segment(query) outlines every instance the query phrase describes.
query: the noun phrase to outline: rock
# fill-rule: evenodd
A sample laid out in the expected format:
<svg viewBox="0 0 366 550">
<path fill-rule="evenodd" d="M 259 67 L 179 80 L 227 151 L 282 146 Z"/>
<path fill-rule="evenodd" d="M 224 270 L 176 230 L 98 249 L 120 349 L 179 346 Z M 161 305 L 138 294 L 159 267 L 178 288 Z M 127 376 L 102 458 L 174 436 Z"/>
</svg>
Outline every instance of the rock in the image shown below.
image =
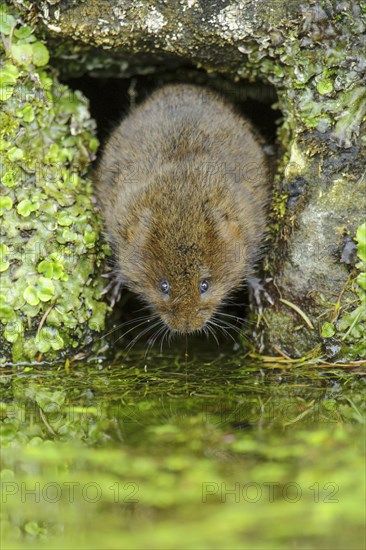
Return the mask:
<svg viewBox="0 0 366 550">
<path fill-rule="evenodd" d="M 97 0 L 80 2 L 76 0 L 38 0 L 32 3 L 18 2 L 23 12 L 38 20 L 51 40 L 64 41 L 65 48 L 58 51 L 63 58 L 72 50 L 80 52 L 79 71 L 113 71 L 117 74 L 132 74 L 159 64 L 170 66 L 188 62 L 209 72 L 215 71 L 230 76 L 233 80 L 243 78 L 275 85 L 284 120 L 278 134 L 283 153 L 275 178 L 271 230 L 265 268 L 273 283 L 268 288 L 274 304 L 264 310 L 263 339 L 268 353 L 279 348 L 291 355 L 302 355 L 324 343 L 323 352 L 328 354 L 327 331 L 322 329 L 323 323 L 334 324 L 333 349 L 341 350 L 337 358 L 366 356 L 364 311 L 365 297 L 365 290 L 357 281 L 366 268 L 359 248 L 357 269 L 341 261 L 345 236 L 353 240 L 366 215 L 365 152 L 365 122 L 366 104 L 365 71 L 365 8 L 362 2 L 343 0 L 282 3 L 271 0 L 242 0 L 223 2 L 184 0 L 174 2 L 143 0 Z"/>
</svg>

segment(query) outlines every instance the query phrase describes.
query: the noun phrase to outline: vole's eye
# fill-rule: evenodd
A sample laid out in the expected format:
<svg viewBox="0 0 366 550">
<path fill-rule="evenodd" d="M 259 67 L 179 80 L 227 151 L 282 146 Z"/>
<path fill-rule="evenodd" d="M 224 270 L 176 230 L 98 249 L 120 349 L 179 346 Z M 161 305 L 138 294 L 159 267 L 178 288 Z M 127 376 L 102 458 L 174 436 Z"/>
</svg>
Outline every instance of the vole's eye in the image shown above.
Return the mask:
<svg viewBox="0 0 366 550">
<path fill-rule="evenodd" d="M 208 290 L 209 286 L 209 282 L 205 279 L 200 282 L 199 289 L 201 294 L 205 293 Z"/>
<path fill-rule="evenodd" d="M 165 294 L 168 294 L 170 289 L 170 285 L 168 281 L 164 279 L 160 281 L 160 287 L 161 291 Z"/>
</svg>

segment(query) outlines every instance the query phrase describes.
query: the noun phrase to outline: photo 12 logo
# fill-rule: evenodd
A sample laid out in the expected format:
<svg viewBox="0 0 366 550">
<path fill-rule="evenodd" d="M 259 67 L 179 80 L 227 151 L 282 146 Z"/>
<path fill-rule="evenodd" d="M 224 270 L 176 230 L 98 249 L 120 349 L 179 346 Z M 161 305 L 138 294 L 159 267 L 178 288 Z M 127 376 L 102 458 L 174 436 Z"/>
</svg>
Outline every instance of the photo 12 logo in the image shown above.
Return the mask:
<svg viewBox="0 0 366 550">
<path fill-rule="evenodd" d="M 103 486 L 96 482 L 81 483 L 76 481 L 54 482 L 41 483 L 39 482 L 32 483 L 8 481 L 1 482 L 1 503 L 5 504 L 15 499 L 23 504 L 30 501 L 36 503 L 44 502 L 50 504 L 61 502 L 76 503 L 83 501 L 86 503 L 93 504 L 105 499 L 110 500 L 112 492 L 112 498 L 115 503 L 138 503 L 139 499 L 137 496 L 140 489 L 139 484 L 133 481 L 117 482 L 107 486 Z"/>
<path fill-rule="evenodd" d="M 202 502 L 205 503 L 211 500 L 220 501 L 223 503 L 229 502 L 242 503 L 255 503 L 260 501 L 275 502 L 282 500 L 291 503 L 295 503 L 303 499 L 311 499 L 315 503 L 337 503 L 340 501 L 336 497 L 339 491 L 339 486 L 334 482 L 327 482 L 322 485 L 316 482 L 311 485 L 303 487 L 297 482 L 291 482 L 283 483 L 271 481 L 262 483 L 252 482 L 246 482 L 244 483 L 236 482 L 230 485 L 224 482 L 219 483 L 215 482 L 202 482 Z"/>
</svg>

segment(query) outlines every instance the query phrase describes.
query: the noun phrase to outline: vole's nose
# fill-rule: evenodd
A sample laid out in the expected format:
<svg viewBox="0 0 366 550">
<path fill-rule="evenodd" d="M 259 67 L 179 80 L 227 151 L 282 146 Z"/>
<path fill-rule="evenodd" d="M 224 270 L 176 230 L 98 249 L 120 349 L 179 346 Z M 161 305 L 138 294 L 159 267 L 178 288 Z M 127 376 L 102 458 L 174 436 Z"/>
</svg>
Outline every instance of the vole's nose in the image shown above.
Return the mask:
<svg viewBox="0 0 366 550">
<path fill-rule="evenodd" d="M 189 316 L 183 317 L 178 315 L 173 318 L 170 324 L 172 328 L 186 334 L 193 332 L 200 329 L 204 326 L 205 322 L 200 316 L 195 318 L 193 314 Z"/>
</svg>

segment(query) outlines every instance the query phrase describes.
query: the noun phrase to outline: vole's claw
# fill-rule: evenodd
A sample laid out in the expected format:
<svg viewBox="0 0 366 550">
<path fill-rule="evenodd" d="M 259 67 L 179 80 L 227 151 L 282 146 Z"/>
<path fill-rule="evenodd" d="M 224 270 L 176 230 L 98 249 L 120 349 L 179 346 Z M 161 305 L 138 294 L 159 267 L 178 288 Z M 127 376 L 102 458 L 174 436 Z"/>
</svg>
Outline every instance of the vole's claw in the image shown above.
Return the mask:
<svg viewBox="0 0 366 550">
<path fill-rule="evenodd" d="M 266 290 L 264 284 L 269 282 L 273 279 L 269 278 L 265 279 L 261 279 L 257 277 L 251 277 L 247 279 L 249 289 L 260 313 L 264 312 L 263 311 L 263 304 L 262 295 L 271 306 L 275 303 L 272 298 Z"/>
<path fill-rule="evenodd" d="M 110 293 L 110 304 L 112 309 L 116 303 L 120 300 L 122 291 L 122 283 L 118 280 L 116 272 L 112 270 L 110 270 L 102 274 L 102 277 L 110 279 L 108 283 L 104 288 L 101 293 L 101 295 L 105 295 Z"/>
<path fill-rule="evenodd" d="M 122 286 L 121 282 L 117 280 L 118 281 L 114 281 L 115 284 L 114 285 L 111 293 L 110 302 L 112 309 L 116 303 L 120 300 L 122 292 Z"/>
</svg>

